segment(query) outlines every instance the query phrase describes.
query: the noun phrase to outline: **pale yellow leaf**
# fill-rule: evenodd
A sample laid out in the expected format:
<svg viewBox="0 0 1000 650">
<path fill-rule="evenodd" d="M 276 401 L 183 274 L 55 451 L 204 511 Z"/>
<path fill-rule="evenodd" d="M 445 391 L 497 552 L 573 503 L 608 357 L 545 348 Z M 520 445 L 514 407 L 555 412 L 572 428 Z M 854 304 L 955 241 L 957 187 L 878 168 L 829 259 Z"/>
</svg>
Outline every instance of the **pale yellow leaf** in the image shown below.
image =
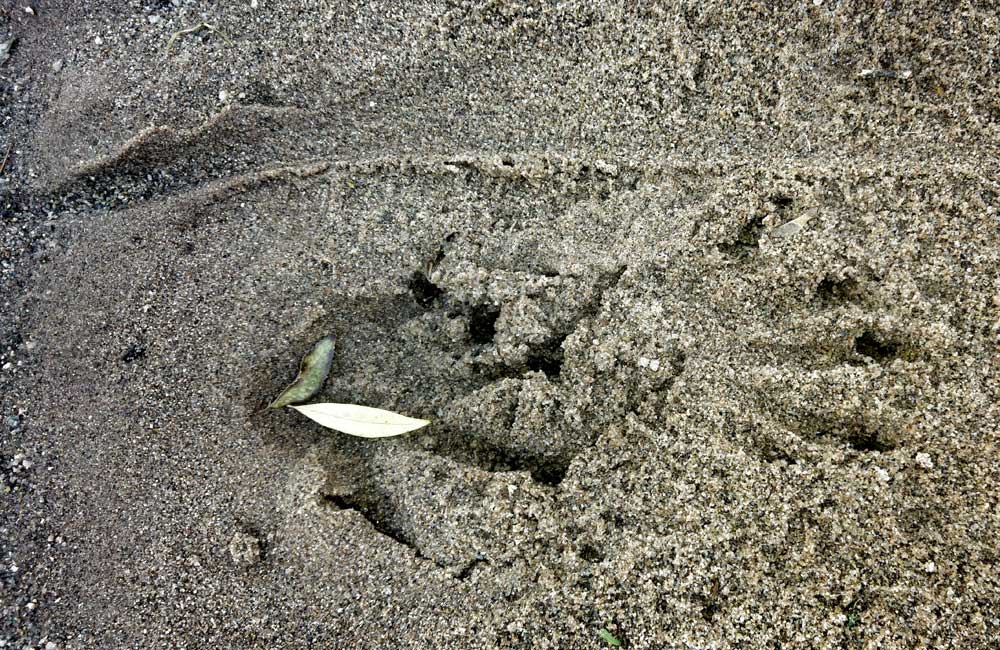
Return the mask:
<svg viewBox="0 0 1000 650">
<path fill-rule="evenodd" d="M 400 435 L 423 427 L 431 423 L 426 420 L 412 418 L 388 411 L 359 405 L 330 403 L 321 403 L 295 406 L 290 406 L 307 417 L 324 426 L 350 435 L 368 438 L 376 438 Z"/>
</svg>

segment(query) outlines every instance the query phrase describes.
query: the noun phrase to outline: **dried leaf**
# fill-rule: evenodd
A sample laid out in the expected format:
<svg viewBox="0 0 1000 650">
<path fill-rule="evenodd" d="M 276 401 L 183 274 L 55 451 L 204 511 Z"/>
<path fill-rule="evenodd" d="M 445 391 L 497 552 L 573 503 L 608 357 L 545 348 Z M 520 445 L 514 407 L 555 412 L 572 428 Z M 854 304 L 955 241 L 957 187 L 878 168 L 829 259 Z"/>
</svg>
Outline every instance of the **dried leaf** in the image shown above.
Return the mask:
<svg viewBox="0 0 1000 650">
<path fill-rule="evenodd" d="M 389 437 L 399 435 L 424 427 L 431 422 L 425 420 L 412 418 L 392 412 L 374 408 L 349 404 L 321 403 L 290 407 L 324 426 L 351 435 L 368 438 Z"/>
<path fill-rule="evenodd" d="M 298 376 L 269 406 L 269 408 L 279 408 L 309 399 L 320 389 L 328 374 L 332 363 L 335 347 L 335 339 L 331 336 L 327 336 L 316 343 L 312 351 L 303 358 Z"/>
<path fill-rule="evenodd" d="M 775 237 L 789 237 L 797 233 L 801 230 L 816 216 L 817 212 L 814 208 L 807 211 L 799 217 L 783 224 L 771 230 L 771 235 Z"/>
<path fill-rule="evenodd" d="M 17 41 L 17 37 L 13 37 L 1 43 L 0 44 L 0 64 L 6 62 L 9 57 L 11 50 Z"/>
</svg>

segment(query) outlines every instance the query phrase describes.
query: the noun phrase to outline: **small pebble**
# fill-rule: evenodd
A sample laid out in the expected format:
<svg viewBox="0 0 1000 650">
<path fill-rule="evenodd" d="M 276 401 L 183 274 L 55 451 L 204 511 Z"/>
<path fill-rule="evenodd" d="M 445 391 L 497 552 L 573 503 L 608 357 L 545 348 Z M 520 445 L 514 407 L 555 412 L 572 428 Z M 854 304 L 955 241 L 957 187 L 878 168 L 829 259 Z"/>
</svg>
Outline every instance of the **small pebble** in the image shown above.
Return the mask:
<svg viewBox="0 0 1000 650">
<path fill-rule="evenodd" d="M 922 452 L 916 454 L 915 459 L 915 463 L 922 468 L 927 469 L 931 469 L 935 466 L 929 454 Z"/>
<path fill-rule="evenodd" d="M 104 41 L 103 40 L 100 36 L 96 36 L 94 40 L 94 43 L 99 46 L 103 45 Z"/>
<path fill-rule="evenodd" d="M 241 531 L 234 534 L 229 544 L 228 549 L 234 563 L 238 566 L 251 566 L 260 561 L 261 555 L 260 543 L 257 537 L 251 534 Z"/>
<path fill-rule="evenodd" d="M 52 64 L 52 70 L 55 72 L 59 72 L 62 70 L 63 66 L 63 61 L 60 59 L 56 59 Z"/>
<path fill-rule="evenodd" d="M 649 361 L 649 369 L 654 372 L 658 371 L 660 367 L 660 363 L 659 359 L 653 359 Z"/>
<path fill-rule="evenodd" d="M 649 359 L 648 359 L 644 357 L 640 357 L 638 363 L 639 367 L 645 368 L 649 367 L 649 363 L 650 363 Z"/>
<path fill-rule="evenodd" d="M 930 574 L 936 572 L 936 564 L 932 561 L 928 561 L 923 567 L 925 572 Z"/>
</svg>

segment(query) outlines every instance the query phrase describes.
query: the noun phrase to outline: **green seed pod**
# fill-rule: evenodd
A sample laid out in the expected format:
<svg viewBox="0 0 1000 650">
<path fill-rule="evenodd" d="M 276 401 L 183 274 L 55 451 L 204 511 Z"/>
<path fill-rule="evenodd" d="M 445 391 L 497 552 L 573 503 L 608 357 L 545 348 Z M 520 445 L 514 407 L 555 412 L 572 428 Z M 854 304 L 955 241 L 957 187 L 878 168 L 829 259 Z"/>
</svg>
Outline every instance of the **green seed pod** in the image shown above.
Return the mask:
<svg viewBox="0 0 1000 650">
<path fill-rule="evenodd" d="M 331 336 L 327 336 L 317 342 L 312 350 L 302 359 L 298 376 L 269 406 L 269 408 L 279 408 L 304 401 L 310 398 L 320 389 L 328 374 L 332 363 L 335 347 L 335 339 Z"/>
</svg>

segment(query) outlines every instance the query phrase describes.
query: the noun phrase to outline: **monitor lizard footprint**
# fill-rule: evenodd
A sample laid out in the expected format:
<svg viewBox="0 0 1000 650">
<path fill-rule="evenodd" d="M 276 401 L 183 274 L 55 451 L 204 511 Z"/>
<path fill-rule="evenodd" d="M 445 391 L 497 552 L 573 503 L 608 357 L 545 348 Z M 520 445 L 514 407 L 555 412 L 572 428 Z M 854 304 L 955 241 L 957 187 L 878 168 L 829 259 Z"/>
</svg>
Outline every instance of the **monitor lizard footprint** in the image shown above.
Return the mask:
<svg viewBox="0 0 1000 650">
<path fill-rule="evenodd" d="M 496 507 L 498 495 L 530 504 L 511 518 L 511 526 L 526 525 L 523 516 L 555 518 L 548 506 L 576 454 L 600 433 L 593 428 L 576 426 L 569 411 L 575 362 L 571 338 L 600 307 L 601 298 L 621 277 L 622 268 L 580 279 L 497 272 L 476 297 L 450 288 L 477 271 L 462 261 L 452 267 L 443 259 L 433 277 L 443 284 L 432 301 L 425 300 L 426 288 L 385 301 L 378 307 L 350 309 L 350 327 L 338 326 L 335 318 L 324 316 L 301 328 L 302 345 L 328 328 L 338 330 L 338 359 L 318 401 L 358 401 L 432 418 L 433 427 L 400 439 L 373 441 L 317 435 L 307 463 L 324 468 L 322 483 L 310 486 L 307 498 L 332 508 L 361 514 L 376 530 L 451 571 L 457 577 L 466 577 L 479 563 L 500 561 L 504 554 L 497 530 L 480 526 L 482 507 Z M 316 428 L 291 414 L 275 414 L 271 422 L 261 424 L 275 440 Z M 484 306 L 495 313 L 487 339 L 478 328 Z M 280 385 L 279 373 L 261 370 L 257 383 Z M 491 301 L 505 295 L 510 297 L 493 309 Z"/>
</svg>

